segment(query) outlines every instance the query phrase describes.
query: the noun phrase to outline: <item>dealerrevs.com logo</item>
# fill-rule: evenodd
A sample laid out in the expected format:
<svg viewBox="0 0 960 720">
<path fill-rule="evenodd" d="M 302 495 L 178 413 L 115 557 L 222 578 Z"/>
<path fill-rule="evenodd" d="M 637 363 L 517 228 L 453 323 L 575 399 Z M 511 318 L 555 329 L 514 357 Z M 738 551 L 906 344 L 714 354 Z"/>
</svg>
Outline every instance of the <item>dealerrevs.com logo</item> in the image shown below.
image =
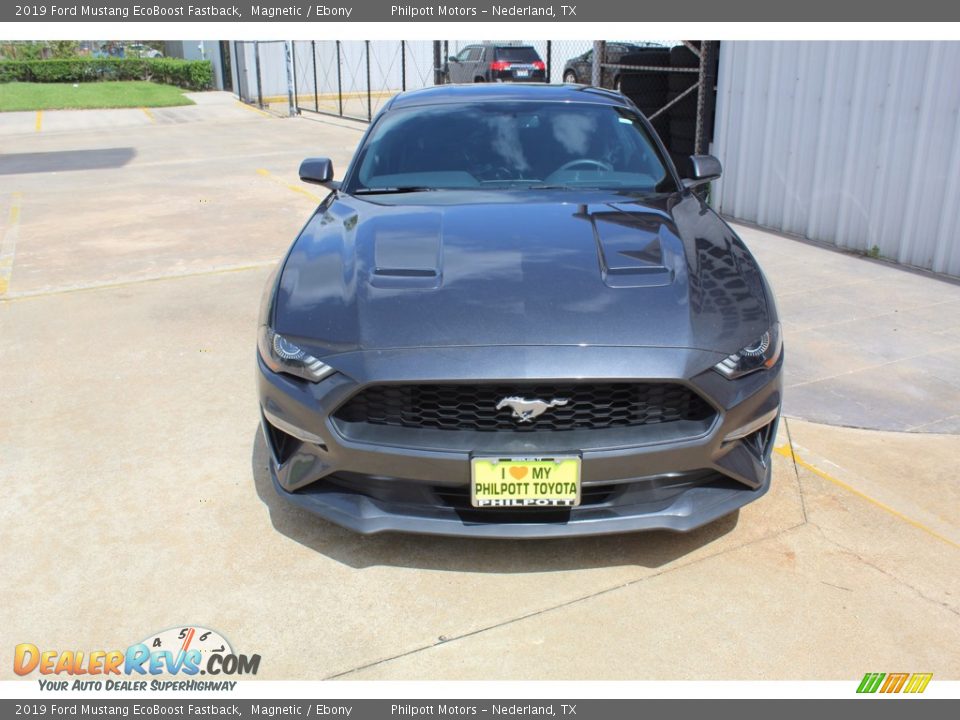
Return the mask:
<svg viewBox="0 0 960 720">
<path fill-rule="evenodd" d="M 261 658 L 259 654 L 236 654 L 228 641 L 216 631 L 197 626 L 177 627 L 153 634 L 125 649 L 102 650 L 96 649 L 91 651 L 42 649 L 31 643 L 16 644 L 14 655 L 14 672 L 21 677 L 35 672 L 48 677 L 39 679 L 41 690 L 232 690 L 237 682 L 221 678 L 225 676 L 257 675 Z M 161 679 L 162 676 L 184 676 L 189 679 Z M 215 676 L 209 679 L 199 680 L 195 676 Z M 48 676 L 69 676 L 73 679 L 52 678 Z"/>
</svg>

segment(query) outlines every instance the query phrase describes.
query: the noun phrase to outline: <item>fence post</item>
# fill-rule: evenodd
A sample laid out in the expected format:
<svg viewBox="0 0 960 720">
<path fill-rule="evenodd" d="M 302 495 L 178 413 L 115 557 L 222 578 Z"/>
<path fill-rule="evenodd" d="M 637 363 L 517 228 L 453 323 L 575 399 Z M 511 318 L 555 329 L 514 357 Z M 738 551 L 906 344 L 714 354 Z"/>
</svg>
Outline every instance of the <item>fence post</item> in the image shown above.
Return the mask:
<svg viewBox="0 0 960 720">
<path fill-rule="evenodd" d="M 400 42 L 401 60 L 401 83 L 402 91 L 406 91 L 406 72 L 405 41 L 401 40 Z"/>
<path fill-rule="evenodd" d="M 341 56 L 341 41 L 337 40 L 336 42 L 337 58 L 337 78 L 338 96 L 339 116 L 343 117 L 343 104 L 342 81 Z"/>
<path fill-rule="evenodd" d="M 368 121 L 372 120 L 372 109 L 371 86 L 370 48 L 370 41 L 366 39 L 365 44 L 366 66 L 367 103 L 368 115 Z"/>
<path fill-rule="evenodd" d="M 547 39 L 546 52 L 546 62 L 545 83 L 552 83 L 552 41 Z"/>
<path fill-rule="evenodd" d="M 295 58 L 294 53 L 293 41 L 284 41 L 286 74 L 287 82 L 288 108 L 288 114 L 291 118 L 297 114 L 297 104 L 298 102 L 296 88 Z"/>
<path fill-rule="evenodd" d="M 591 85 L 597 87 L 601 87 L 602 69 L 602 64 L 604 57 L 605 45 L 604 41 L 593 41 L 593 52 L 591 74 Z"/>
<path fill-rule="evenodd" d="M 255 57 L 255 63 L 257 86 L 258 107 L 262 108 L 264 107 L 262 90 L 261 71 L 259 48 L 259 41 L 254 41 Z"/>
<path fill-rule="evenodd" d="M 435 40 L 433 43 L 433 54 L 434 76 L 434 85 L 438 85 L 442 84 L 441 55 L 441 42 Z"/>
<path fill-rule="evenodd" d="M 696 154 L 705 154 L 707 147 L 706 130 L 705 126 L 712 101 L 713 79 L 713 61 L 712 57 L 713 43 L 702 39 L 700 47 L 700 63 L 698 79 L 696 124 L 695 129 L 695 145 L 694 150 Z"/>
<path fill-rule="evenodd" d="M 317 76 L 316 59 L 315 40 L 311 40 L 312 65 L 313 73 L 313 78 L 315 94 L 315 111 L 319 113 L 319 100 Z"/>
<path fill-rule="evenodd" d="M 247 90 L 247 79 L 245 76 L 241 85 L 240 71 L 241 63 L 238 47 L 238 41 L 233 41 L 233 59 L 231 72 L 235 71 L 236 79 L 235 89 L 240 100 L 246 101 L 244 95 Z M 246 63 L 245 58 L 242 64 L 246 76 Z"/>
</svg>

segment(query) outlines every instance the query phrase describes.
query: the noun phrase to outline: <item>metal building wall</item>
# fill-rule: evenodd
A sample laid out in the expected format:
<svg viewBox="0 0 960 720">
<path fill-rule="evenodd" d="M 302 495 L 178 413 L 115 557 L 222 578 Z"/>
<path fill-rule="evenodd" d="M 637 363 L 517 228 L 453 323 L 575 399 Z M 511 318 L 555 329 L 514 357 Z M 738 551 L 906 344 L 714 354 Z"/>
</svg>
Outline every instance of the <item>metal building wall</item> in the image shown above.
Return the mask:
<svg viewBox="0 0 960 720">
<path fill-rule="evenodd" d="M 725 215 L 851 249 L 868 252 L 876 246 L 880 255 L 910 265 L 960 277 L 960 42 L 729 42 L 721 43 L 714 152 L 724 164 L 724 177 L 715 187 L 718 208 Z"/>
</svg>

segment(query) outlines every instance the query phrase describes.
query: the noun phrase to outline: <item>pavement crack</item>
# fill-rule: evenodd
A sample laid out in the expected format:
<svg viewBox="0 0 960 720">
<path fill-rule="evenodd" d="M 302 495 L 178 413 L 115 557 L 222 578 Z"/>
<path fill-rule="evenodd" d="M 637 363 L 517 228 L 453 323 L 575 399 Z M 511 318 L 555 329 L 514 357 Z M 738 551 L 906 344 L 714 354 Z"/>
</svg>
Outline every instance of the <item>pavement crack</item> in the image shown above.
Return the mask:
<svg viewBox="0 0 960 720">
<path fill-rule="evenodd" d="M 803 487 L 800 479 L 799 470 L 796 458 L 796 454 L 792 440 L 788 419 L 784 416 L 784 425 L 786 430 L 790 454 L 790 458 L 794 467 L 796 483 L 798 491 L 804 523 L 808 522 L 807 512 Z"/>
<path fill-rule="evenodd" d="M 773 533 L 730 548 L 725 549 L 688 562 L 669 567 L 638 578 L 607 587 L 585 595 L 573 598 L 564 602 L 520 615 L 480 628 L 456 635 L 440 635 L 435 642 L 424 644 L 413 649 L 357 666 L 326 676 L 322 680 L 336 680 L 352 674 L 426 651 L 441 645 L 445 645 L 479 635 L 581 603 L 621 590 L 638 585 L 643 582 L 685 568 L 691 567 L 708 560 L 720 557 L 729 553 L 745 549 L 759 543 L 772 540 L 803 526 L 809 523 L 805 521 L 787 527 Z"/>
<path fill-rule="evenodd" d="M 910 590 L 921 599 L 938 606 L 960 618 L 960 610 L 941 600 L 929 596 L 919 589 L 902 578 L 890 572 L 864 556 L 858 551 L 846 546 L 829 535 L 826 530 L 815 522 L 811 522 L 810 525 L 817 530 L 823 539 L 841 551 L 900 585 Z"/>
</svg>

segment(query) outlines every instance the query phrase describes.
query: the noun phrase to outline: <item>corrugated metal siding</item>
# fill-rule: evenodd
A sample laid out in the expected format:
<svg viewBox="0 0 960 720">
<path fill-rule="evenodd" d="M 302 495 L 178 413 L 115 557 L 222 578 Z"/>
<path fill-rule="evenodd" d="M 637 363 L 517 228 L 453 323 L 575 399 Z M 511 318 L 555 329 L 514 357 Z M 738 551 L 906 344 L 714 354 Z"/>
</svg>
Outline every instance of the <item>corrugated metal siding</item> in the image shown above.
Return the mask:
<svg viewBox="0 0 960 720">
<path fill-rule="evenodd" d="M 867 251 L 876 246 L 882 256 L 910 265 L 960 277 L 960 42 L 725 42 L 721 46 L 714 153 L 724 162 L 724 176 L 715 189 L 718 207 L 725 215 L 851 249 Z"/>
</svg>

